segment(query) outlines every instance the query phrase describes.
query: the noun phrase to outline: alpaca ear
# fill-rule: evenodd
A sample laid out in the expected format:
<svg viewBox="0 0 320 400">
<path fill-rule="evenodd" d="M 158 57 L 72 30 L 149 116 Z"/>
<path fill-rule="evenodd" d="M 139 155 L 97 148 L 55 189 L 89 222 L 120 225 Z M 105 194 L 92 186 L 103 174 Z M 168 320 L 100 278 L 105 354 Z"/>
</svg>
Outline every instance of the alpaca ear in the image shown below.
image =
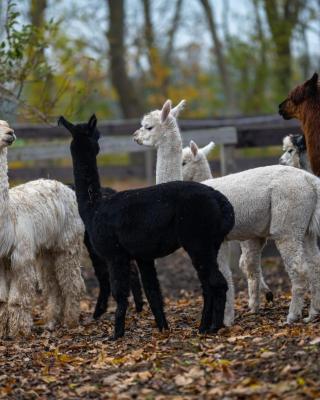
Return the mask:
<svg viewBox="0 0 320 400">
<path fill-rule="evenodd" d="M 318 74 L 316 73 L 314 73 L 312 77 L 305 83 L 305 85 L 308 89 L 309 95 L 315 95 L 317 93 L 318 87 Z"/>
<path fill-rule="evenodd" d="M 194 159 L 196 162 L 199 158 L 199 150 L 197 144 L 193 141 L 191 139 L 190 144 L 190 148 Z"/>
<path fill-rule="evenodd" d="M 296 143 L 298 148 L 300 152 L 306 151 L 306 144 L 304 135 L 301 135 L 297 138 Z"/>
<path fill-rule="evenodd" d="M 96 128 L 97 122 L 97 118 L 95 114 L 93 114 L 90 118 L 88 122 L 88 127 L 91 129 L 89 130 L 94 130 Z"/>
<path fill-rule="evenodd" d="M 167 100 L 164 104 L 161 111 L 161 123 L 164 123 L 169 115 L 171 110 L 171 100 Z"/>
<path fill-rule="evenodd" d="M 176 119 L 179 115 L 181 111 L 183 111 L 186 105 L 186 100 L 183 99 L 176 107 L 172 108 L 171 113 Z"/>
<path fill-rule="evenodd" d="M 70 122 L 66 120 L 63 116 L 60 116 L 57 123 L 58 123 L 58 126 L 64 126 L 73 136 L 74 126 L 71 122 Z"/>
<path fill-rule="evenodd" d="M 208 156 L 210 153 L 215 147 L 215 144 L 212 140 L 208 145 L 204 146 L 201 150 L 204 154 L 206 156 Z"/>
</svg>

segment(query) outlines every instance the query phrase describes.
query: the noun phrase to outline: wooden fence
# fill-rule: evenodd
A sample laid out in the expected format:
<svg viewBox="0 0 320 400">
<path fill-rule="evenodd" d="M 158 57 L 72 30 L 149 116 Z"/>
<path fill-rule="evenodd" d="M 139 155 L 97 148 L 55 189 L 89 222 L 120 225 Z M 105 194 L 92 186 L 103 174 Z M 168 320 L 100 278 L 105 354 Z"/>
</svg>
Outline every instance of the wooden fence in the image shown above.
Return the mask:
<svg viewBox="0 0 320 400">
<path fill-rule="evenodd" d="M 184 146 L 192 139 L 202 146 L 213 140 L 220 147 L 220 161 L 210 163 L 214 171 L 224 174 L 259 166 L 274 164 L 278 162 L 277 158 L 250 158 L 236 159 L 235 154 L 237 148 L 279 146 L 279 154 L 283 137 L 290 133 L 302 133 L 296 121 L 285 121 L 277 115 L 265 116 L 222 118 L 203 120 L 181 120 L 179 124 L 181 128 Z M 70 159 L 70 152 L 69 148 L 70 136 L 64 128 L 35 125 L 13 125 L 18 138 L 27 139 L 32 139 L 32 144 L 27 146 L 10 148 L 8 155 L 10 161 L 33 161 L 33 166 L 11 169 L 9 171 L 9 179 L 25 181 L 41 177 L 57 179 L 68 183 L 73 180 L 72 170 L 70 166 L 55 166 L 53 160 L 65 158 Z M 100 122 L 99 127 L 102 137 L 100 142 L 101 148 L 101 154 L 129 153 L 134 155 L 130 164 L 126 166 L 103 166 L 99 168 L 101 176 L 110 178 L 119 179 L 133 177 L 146 178 L 149 183 L 154 182 L 154 175 L 155 161 L 154 152 L 146 147 L 140 146 L 133 141 L 132 134 L 140 125 L 138 120 L 128 120 L 124 121 L 116 121 Z M 234 243 L 230 258 L 230 262 L 233 267 L 238 264 L 239 256 L 239 247 Z M 269 256 L 277 254 L 275 246 L 270 244 L 264 249 L 264 254 Z"/>
<path fill-rule="evenodd" d="M 284 121 L 279 115 L 264 116 L 221 118 L 202 120 L 181 120 L 179 124 L 182 132 L 183 141 L 186 146 L 192 138 L 201 146 L 205 145 L 211 140 L 220 146 L 220 163 L 212 162 L 213 170 L 223 175 L 227 173 L 261 165 L 265 165 L 278 162 L 276 158 L 269 159 L 235 159 L 235 148 L 256 147 L 263 147 L 273 145 L 281 145 L 283 137 L 290 133 L 300 133 L 300 128 L 296 121 Z M 72 180 L 72 171 L 70 167 L 54 165 L 53 160 L 70 158 L 69 142 L 70 138 L 68 133 L 63 127 L 53 127 L 41 125 L 13 125 L 18 138 L 27 139 L 32 139 L 32 144 L 26 146 L 9 148 L 9 161 L 34 161 L 32 166 L 20 168 L 10 169 L 10 179 L 26 180 L 35 179 L 41 177 L 48 177 L 66 181 Z M 124 121 L 99 122 L 99 129 L 102 135 L 100 142 L 101 154 L 110 154 L 121 153 L 140 154 L 140 156 L 133 156 L 131 164 L 124 166 L 106 166 L 101 168 L 101 175 L 119 179 L 133 177 L 146 178 L 149 183 L 153 182 L 155 163 L 154 151 L 144 146 L 140 146 L 133 141 L 132 134 L 140 125 L 139 120 L 126 120 Z"/>
</svg>

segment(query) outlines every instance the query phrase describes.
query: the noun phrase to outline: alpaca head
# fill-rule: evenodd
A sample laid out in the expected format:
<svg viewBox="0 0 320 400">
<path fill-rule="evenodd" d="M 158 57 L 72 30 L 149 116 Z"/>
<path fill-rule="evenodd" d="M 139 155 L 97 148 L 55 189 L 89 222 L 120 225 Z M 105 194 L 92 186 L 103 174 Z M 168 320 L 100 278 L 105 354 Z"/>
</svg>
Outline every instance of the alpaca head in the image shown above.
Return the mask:
<svg viewBox="0 0 320 400">
<path fill-rule="evenodd" d="M 99 152 L 100 149 L 98 141 L 100 137 L 100 133 L 97 128 L 97 119 L 94 113 L 87 123 L 73 124 L 65 119 L 62 115 L 58 121 L 58 126 L 62 125 L 70 132 L 72 136 L 72 140 L 70 148 L 72 152 L 76 146 L 78 150 L 82 150 L 89 155 L 90 154 L 96 156 Z"/>
<path fill-rule="evenodd" d="M 182 172 L 184 181 L 196 181 L 196 175 L 200 172 L 204 171 L 206 169 L 210 170 L 209 164 L 207 158 L 207 157 L 215 146 L 215 142 L 211 142 L 203 148 L 199 148 L 195 142 L 191 140 L 190 142 L 190 146 L 183 149 L 182 158 Z M 207 179 L 210 177 L 206 177 L 202 179 Z"/>
<path fill-rule="evenodd" d="M 156 110 L 151 112 L 144 116 L 141 122 L 141 128 L 136 131 L 133 135 L 134 141 L 141 145 L 149 146 L 154 147 L 158 147 L 167 140 L 168 129 L 176 127 L 176 119 L 184 108 L 187 101 L 182 100 L 177 106 L 173 108 L 170 100 L 167 100 L 164 104 L 161 110 Z"/>
<path fill-rule="evenodd" d="M 16 137 L 14 133 L 13 129 L 11 129 L 6 121 L 0 120 L 0 149 L 2 149 L 8 146 L 9 146 L 15 141 Z"/>
<path fill-rule="evenodd" d="M 314 104 L 319 103 L 320 97 L 320 89 L 318 79 L 318 75 L 316 72 L 311 78 L 291 91 L 288 96 L 279 106 L 279 114 L 285 119 L 296 118 L 303 121 L 308 112 L 308 110 L 312 109 Z"/>
<path fill-rule="evenodd" d="M 283 150 L 284 152 L 282 156 L 280 157 L 279 162 L 282 165 L 286 165 L 298 168 L 301 168 L 301 160 L 300 158 L 302 153 L 306 152 L 306 145 L 305 140 L 303 135 L 295 135 L 291 134 L 283 138 Z"/>
</svg>

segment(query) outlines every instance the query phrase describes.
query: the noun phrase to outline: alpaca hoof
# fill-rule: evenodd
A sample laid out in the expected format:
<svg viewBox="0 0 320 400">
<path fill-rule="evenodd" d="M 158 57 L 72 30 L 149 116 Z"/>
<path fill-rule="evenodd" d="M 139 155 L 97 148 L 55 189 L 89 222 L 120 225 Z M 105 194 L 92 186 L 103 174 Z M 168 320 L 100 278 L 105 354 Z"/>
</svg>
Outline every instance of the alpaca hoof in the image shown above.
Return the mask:
<svg viewBox="0 0 320 400">
<path fill-rule="evenodd" d="M 169 327 L 167 322 L 165 322 L 167 321 L 163 322 L 162 326 L 159 327 L 159 331 L 162 332 L 169 331 Z"/>
<path fill-rule="evenodd" d="M 96 320 L 100 319 L 101 316 L 106 312 L 107 308 L 107 306 L 103 307 L 96 307 L 96 308 L 93 315 L 93 319 Z"/>
<path fill-rule="evenodd" d="M 227 315 L 229 316 L 225 316 L 224 319 L 224 326 L 229 327 L 233 325 L 234 323 L 234 315 Z"/>
<path fill-rule="evenodd" d="M 113 335 L 109 336 L 108 340 L 111 341 L 116 341 L 121 338 L 124 337 L 124 332 L 122 333 L 114 333 Z"/>
<path fill-rule="evenodd" d="M 287 317 L 286 322 L 289 326 L 290 325 L 294 323 L 300 319 L 301 317 L 302 316 L 291 314 L 290 313 Z"/>
<path fill-rule="evenodd" d="M 270 291 L 266 293 L 265 296 L 266 300 L 268 303 L 273 302 L 274 298 L 273 293 Z"/>
<path fill-rule="evenodd" d="M 304 324 L 305 323 L 309 323 L 315 320 L 320 315 L 318 314 L 312 314 L 307 317 L 303 319 Z"/>
<path fill-rule="evenodd" d="M 57 325 L 55 321 L 49 321 L 51 322 L 47 322 L 44 326 L 44 329 L 51 332 L 54 331 L 54 330 L 56 326 Z"/>
</svg>

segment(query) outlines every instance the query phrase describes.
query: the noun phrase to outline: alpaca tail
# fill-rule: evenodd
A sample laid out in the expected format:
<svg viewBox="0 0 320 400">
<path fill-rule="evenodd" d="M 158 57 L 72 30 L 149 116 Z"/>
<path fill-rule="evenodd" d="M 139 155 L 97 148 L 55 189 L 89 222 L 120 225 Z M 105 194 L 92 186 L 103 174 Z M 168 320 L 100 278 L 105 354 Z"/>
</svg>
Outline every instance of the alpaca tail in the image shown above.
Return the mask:
<svg viewBox="0 0 320 400">
<path fill-rule="evenodd" d="M 320 180 L 319 178 L 312 175 L 309 175 L 307 179 L 311 184 L 315 191 L 317 196 L 316 205 L 308 227 L 308 233 L 315 236 L 320 236 Z"/>
<path fill-rule="evenodd" d="M 233 229 L 235 222 L 235 216 L 233 207 L 229 201 L 222 193 L 215 190 L 215 194 L 217 198 L 218 197 L 221 210 L 224 217 L 223 220 L 223 224 L 222 229 L 224 236 L 227 236 L 232 229 Z"/>
</svg>

